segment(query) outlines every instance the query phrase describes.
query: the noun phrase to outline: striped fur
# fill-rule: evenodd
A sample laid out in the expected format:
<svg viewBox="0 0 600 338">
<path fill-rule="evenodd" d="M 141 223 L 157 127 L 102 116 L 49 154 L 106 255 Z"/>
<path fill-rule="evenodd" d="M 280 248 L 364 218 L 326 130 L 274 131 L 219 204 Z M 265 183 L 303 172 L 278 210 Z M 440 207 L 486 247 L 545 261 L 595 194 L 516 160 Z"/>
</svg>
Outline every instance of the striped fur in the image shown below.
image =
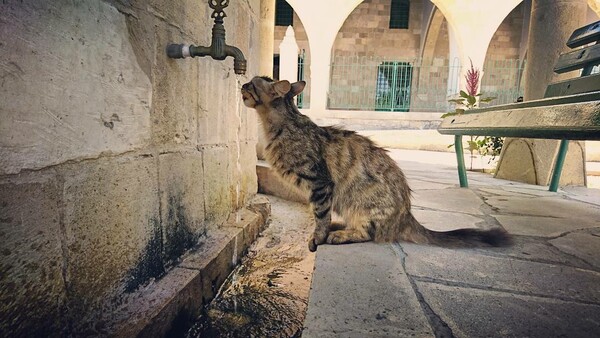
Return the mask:
<svg viewBox="0 0 600 338">
<path fill-rule="evenodd" d="M 508 241 L 508 235 L 501 229 L 489 230 L 465 229 L 449 232 L 434 232 L 423 227 L 411 214 L 411 191 L 402 171 L 383 149 L 378 147 L 369 139 L 353 132 L 334 127 L 319 127 L 306 116 L 300 113 L 292 99 L 304 89 L 305 83 L 301 81 L 291 84 L 287 81 L 274 82 L 268 77 L 255 77 L 250 82 L 243 85 L 241 91 L 245 106 L 256 109 L 266 136 L 265 157 L 279 175 L 291 183 L 310 192 L 310 200 L 315 220 L 315 231 L 309 242 L 309 249 L 314 252 L 321 243 L 337 244 L 370 241 L 383 242 L 408 241 L 418 243 L 429 243 L 447 246 L 470 245 L 482 242 L 494 245 L 502 245 Z M 331 219 L 332 210 L 344 219 L 344 224 L 332 224 Z"/>
</svg>

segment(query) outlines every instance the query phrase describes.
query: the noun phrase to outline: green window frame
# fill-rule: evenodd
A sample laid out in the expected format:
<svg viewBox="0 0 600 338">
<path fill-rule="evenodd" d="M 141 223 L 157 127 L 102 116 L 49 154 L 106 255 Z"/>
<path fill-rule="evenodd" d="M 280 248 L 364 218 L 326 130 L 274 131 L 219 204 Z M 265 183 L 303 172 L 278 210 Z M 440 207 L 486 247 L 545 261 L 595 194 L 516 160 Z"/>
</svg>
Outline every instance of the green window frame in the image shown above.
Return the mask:
<svg viewBox="0 0 600 338">
<path fill-rule="evenodd" d="M 284 0 L 276 0 L 275 17 L 275 26 L 293 26 L 293 14 L 294 12 L 291 6 Z"/>
<path fill-rule="evenodd" d="M 390 16 L 389 29 L 408 29 L 409 25 L 410 0 L 391 0 Z"/>
</svg>

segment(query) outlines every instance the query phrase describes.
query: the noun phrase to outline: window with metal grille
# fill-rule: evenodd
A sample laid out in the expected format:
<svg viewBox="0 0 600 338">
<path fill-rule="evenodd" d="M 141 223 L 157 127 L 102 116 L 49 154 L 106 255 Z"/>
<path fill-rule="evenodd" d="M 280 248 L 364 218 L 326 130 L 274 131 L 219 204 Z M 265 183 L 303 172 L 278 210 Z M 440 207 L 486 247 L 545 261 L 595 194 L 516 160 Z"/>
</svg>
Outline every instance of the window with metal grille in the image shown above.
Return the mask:
<svg viewBox="0 0 600 338">
<path fill-rule="evenodd" d="M 389 28 L 394 29 L 408 29 L 409 19 L 410 0 L 391 0 L 390 19 Z"/>
<path fill-rule="evenodd" d="M 407 62 L 386 61 L 381 63 L 378 67 L 376 83 L 375 111 L 393 111 L 405 112 L 409 111 L 410 106 L 412 75 L 412 65 Z"/>
<path fill-rule="evenodd" d="M 276 0 L 275 19 L 275 26 L 288 26 L 293 25 L 293 10 L 291 6 L 284 0 Z"/>
</svg>

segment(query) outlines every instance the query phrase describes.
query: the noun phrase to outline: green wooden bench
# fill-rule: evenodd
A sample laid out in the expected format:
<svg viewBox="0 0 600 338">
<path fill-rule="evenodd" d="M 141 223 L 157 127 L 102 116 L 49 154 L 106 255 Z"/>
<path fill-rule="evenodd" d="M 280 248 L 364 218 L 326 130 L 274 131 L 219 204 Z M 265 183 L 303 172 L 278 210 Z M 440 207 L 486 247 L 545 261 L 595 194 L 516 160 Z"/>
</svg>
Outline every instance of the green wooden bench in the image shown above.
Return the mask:
<svg viewBox="0 0 600 338">
<path fill-rule="evenodd" d="M 543 99 L 469 110 L 462 114 L 445 117 L 438 129 L 440 134 L 455 135 L 455 148 L 457 159 L 460 187 L 468 187 L 463 151 L 462 135 L 557 139 L 561 140 L 559 151 L 554 166 L 549 190 L 556 193 L 568 146 L 568 140 L 600 140 L 600 73 L 591 74 L 594 67 L 600 65 L 600 21 L 575 30 L 566 44 L 574 50 L 560 55 L 554 69 L 554 73 L 563 73 L 581 69 L 581 76 L 571 79 L 550 84 L 547 88 Z"/>
</svg>

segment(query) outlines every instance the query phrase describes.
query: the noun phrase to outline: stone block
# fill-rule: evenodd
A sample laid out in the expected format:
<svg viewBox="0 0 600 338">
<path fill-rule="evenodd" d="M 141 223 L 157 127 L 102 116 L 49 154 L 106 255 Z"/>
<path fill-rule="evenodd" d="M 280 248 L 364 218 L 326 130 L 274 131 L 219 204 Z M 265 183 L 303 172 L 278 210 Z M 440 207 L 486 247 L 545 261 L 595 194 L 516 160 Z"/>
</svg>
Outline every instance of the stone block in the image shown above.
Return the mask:
<svg viewBox="0 0 600 338">
<path fill-rule="evenodd" d="M 229 146 L 229 174 L 231 178 L 232 204 L 235 208 L 240 208 L 244 206 L 250 197 L 257 193 L 256 160 L 255 144 L 244 141 L 238 143 L 234 143 Z"/>
<path fill-rule="evenodd" d="M 157 56 L 153 68 L 153 84 L 152 137 L 154 143 L 165 145 L 175 145 L 179 144 L 196 145 L 198 130 L 198 119 L 200 108 L 198 104 L 198 97 L 197 93 L 199 89 L 198 60 L 194 59 L 172 59 L 167 57 L 165 51 L 166 46 L 171 43 L 190 43 L 182 40 L 181 33 L 175 28 L 164 22 L 160 21 L 156 30 L 156 52 Z"/>
<path fill-rule="evenodd" d="M 179 28 L 182 37 L 184 36 L 188 39 L 194 39 L 191 41 L 172 41 L 172 43 L 185 43 L 198 45 L 209 46 L 211 41 L 211 34 L 198 34 L 201 32 L 210 32 L 213 22 L 210 17 L 212 10 L 205 2 L 193 0 L 188 0 L 173 2 L 167 2 L 159 0 L 151 0 L 146 8 L 154 15 L 168 23 Z M 139 1 L 146 6 L 147 1 Z"/>
<path fill-rule="evenodd" d="M 107 305 L 110 310 L 110 301 L 117 301 L 122 292 L 130 292 L 151 279 L 158 277 L 164 273 L 162 258 L 162 232 L 160 226 L 157 163 L 155 158 L 143 155 L 101 159 L 66 165 L 62 174 L 64 178 L 64 221 L 66 230 L 66 277 L 68 282 L 69 302 L 73 322 L 86 324 L 93 322 L 95 314 Z M 88 329 L 100 334 L 103 329 L 99 323 L 93 327 L 76 328 L 76 333 Z"/>
<path fill-rule="evenodd" d="M 233 227 L 221 227 L 223 228 L 211 231 L 207 237 L 202 239 L 199 249 L 187 257 L 180 263 L 179 267 L 183 268 L 192 269 L 200 271 L 201 279 L 201 284 L 196 286 L 201 289 L 202 303 L 206 304 L 215 297 L 220 287 L 226 279 L 237 263 L 240 257 L 238 249 L 239 244 L 243 242 L 243 228 Z"/>
<path fill-rule="evenodd" d="M 0 51 L 0 58 L 5 66 L 0 71 L 0 77 L 9 80 L 0 93 L 0 118 L 3 122 L 0 127 L 0 174 L 16 173 L 23 169 L 37 169 L 75 159 L 95 157 L 104 152 L 116 154 L 145 146 L 150 140 L 150 113 L 152 86 L 149 78 L 140 67 L 130 42 L 125 17 L 105 1 L 84 1 L 75 5 L 65 0 L 51 2 L 29 1 L 3 3 L 0 12 L 0 29 L 3 33 L 3 47 Z"/>
<path fill-rule="evenodd" d="M 202 153 L 195 151 L 159 154 L 159 178 L 161 209 L 164 247 L 165 263 L 169 264 L 175 262 L 187 250 L 195 246 L 199 237 L 206 232 L 204 205 L 204 190 Z"/>
<path fill-rule="evenodd" d="M 200 149 L 203 155 L 204 173 L 204 178 L 205 218 L 209 231 L 219 226 L 225 222 L 233 208 L 232 197 L 235 192 L 231 190 L 230 170 L 230 155 L 228 146 L 207 146 Z"/>
<path fill-rule="evenodd" d="M 161 337 L 182 336 L 189 323 L 196 319 L 202 307 L 202 298 L 201 289 L 197 287 L 201 282 L 200 271 L 180 268 L 174 268 L 163 278 L 153 283 L 151 288 L 144 289 L 133 297 L 122 307 L 117 311 L 118 321 L 111 330 L 112 336 L 124 338 L 133 337 Z"/>
<path fill-rule="evenodd" d="M 61 240 L 64 235 L 60 225 L 61 217 L 61 184 L 57 181 L 54 169 L 45 171 L 23 174 L 13 178 L 0 180 L 0 305 L 0 332 L 8 336 L 44 336 L 51 332 L 58 333 L 64 328 L 63 313 L 65 309 L 66 291 L 65 282 L 62 274 L 64 263 Z"/>
<path fill-rule="evenodd" d="M 258 177 L 258 192 L 264 194 L 276 196 L 286 200 L 291 201 L 308 204 L 309 200 L 309 193 L 300 190 L 287 182 L 274 172 L 272 168 L 264 161 L 257 162 L 256 173 Z"/>
</svg>

